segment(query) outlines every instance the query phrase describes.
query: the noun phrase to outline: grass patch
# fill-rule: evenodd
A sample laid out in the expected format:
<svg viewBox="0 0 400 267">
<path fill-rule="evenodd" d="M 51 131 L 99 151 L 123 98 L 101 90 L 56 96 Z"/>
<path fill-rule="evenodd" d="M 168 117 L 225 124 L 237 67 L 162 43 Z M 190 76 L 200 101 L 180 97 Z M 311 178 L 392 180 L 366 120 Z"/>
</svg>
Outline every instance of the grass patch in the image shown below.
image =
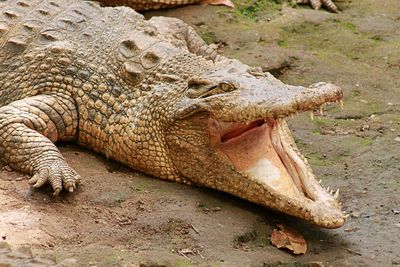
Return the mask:
<svg viewBox="0 0 400 267">
<path fill-rule="evenodd" d="M 321 117 L 314 117 L 314 120 L 312 122 L 317 126 L 322 126 L 331 127 L 336 126 L 336 125 L 335 121 L 332 120 L 327 118 Z"/>
<path fill-rule="evenodd" d="M 286 47 L 287 45 L 286 41 L 284 40 L 279 40 L 278 42 L 278 46 L 281 47 Z"/>
<path fill-rule="evenodd" d="M 355 33 L 359 32 L 358 31 L 356 25 L 352 23 L 348 22 L 346 22 L 342 23 L 343 26 L 348 29 Z"/>
<path fill-rule="evenodd" d="M 360 138 L 357 140 L 359 145 L 362 146 L 371 146 L 373 143 L 373 139 L 368 137 L 362 137 L 364 138 Z"/>
<path fill-rule="evenodd" d="M 205 32 L 201 32 L 200 30 L 200 33 L 199 33 L 202 39 L 208 44 L 212 44 L 217 42 L 217 38 L 214 32 L 208 32 L 210 31 Z"/>
<path fill-rule="evenodd" d="M 268 9 L 269 10 L 279 10 L 281 7 L 281 1 L 279 0 L 246 0 L 248 1 L 243 1 L 243 3 L 238 5 L 237 11 L 238 11 L 240 15 L 247 18 L 248 19 L 253 20 L 257 20 L 262 12 Z"/>
<path fill-rule="evenodd" d="M 326 164 L 325 159 L 321 156 L 315 153 L 311 154 L 308 154 L 306 157 L 311 166 L 326 166 Z"/>
</svg>

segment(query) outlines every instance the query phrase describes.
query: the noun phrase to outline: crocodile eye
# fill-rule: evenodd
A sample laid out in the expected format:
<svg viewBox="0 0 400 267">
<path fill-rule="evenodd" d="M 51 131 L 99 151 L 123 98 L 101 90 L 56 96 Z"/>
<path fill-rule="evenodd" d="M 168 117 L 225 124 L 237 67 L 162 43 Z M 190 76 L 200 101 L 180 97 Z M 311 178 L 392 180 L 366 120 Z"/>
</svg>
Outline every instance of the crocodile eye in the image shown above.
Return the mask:
<svg viewBox="0 0 400 267">
<path fill-rule="evenodd" d="M 190 98 L 204 98 L 219 94 L 230 92 L 238 88 L 238 87 L 234 82 L 230 81 L 224 81 L 217 83 L 207 79 L 195 77 L 188 80 L 188 89 L 186 93 Z"/>
<path fill-rule="evenodd" d="M 229 92 L 237 88 L 235 86 L 233 83 L 225 81 L 224 81 L 220 83 L 219 83 L 218 87 L 220 87 L 218 88 L 225 92 Z"/>
</svg>

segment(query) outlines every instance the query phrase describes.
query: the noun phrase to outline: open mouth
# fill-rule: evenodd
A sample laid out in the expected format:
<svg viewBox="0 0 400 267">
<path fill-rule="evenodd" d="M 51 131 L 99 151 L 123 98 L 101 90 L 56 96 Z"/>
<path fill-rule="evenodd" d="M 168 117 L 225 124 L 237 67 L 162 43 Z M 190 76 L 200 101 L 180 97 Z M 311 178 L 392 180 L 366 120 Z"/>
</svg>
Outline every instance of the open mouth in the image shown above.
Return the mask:
<svg viewBox="0 0 400 267">
<path fill-rule="evenodd" d="M 301 165 L 302 161 L 301 156 L 296 153 L 284 139 L 285 135 L 282 131 L 281 122 L 271 119 L 263 119 L 253 121 L 249 123 L 237 123 L 215 122 L 214 126 L 220 137 L 220 141 L 217 145 L 220 150 L 228 157 L 238 171 L 256 180 L 261 181 L 278 192 L 291 198 L 305 197 L 314 200 L 314 197 L 306 189 L 304 181 L 306 175 Z"/>
<path fill-rule="evenodd" d="M 219 152 L 233 165 L 237 172 L 244 176 L 256 181 L 261 184 L 280 199 L 284 199 L 288 202 L 295 203 L 308 209 L 317 209 L 321 220 L 329 221 L 328 217 L 333 216 L 331 221 L 333 224 L 325 226 L 330 228 L 339 227 L 344 222 L 340 207 L 336 200 L 338 193 L 333 194 L 323 189 L 315 178 L 305 158 L 297 148 L 284 119 L 260 119 L 249 122 L 223 122 L 210 118 L 209 129 L 212 143 Z"/>
</svg>

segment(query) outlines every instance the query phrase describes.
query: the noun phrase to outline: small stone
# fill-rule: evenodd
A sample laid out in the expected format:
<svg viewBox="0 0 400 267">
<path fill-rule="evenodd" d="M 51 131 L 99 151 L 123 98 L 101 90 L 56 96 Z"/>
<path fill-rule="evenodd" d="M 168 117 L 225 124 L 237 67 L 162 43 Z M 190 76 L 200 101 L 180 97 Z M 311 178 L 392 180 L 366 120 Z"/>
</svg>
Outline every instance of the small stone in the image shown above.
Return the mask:
<svg viewBox="0 0 400 267">
<path fill-rule="evenodd" d="M 221 211 L 221 208 L 219 207 L 214 207 L 210 209 L 212 210 L 210 211 L 216 212 Z"/>
<path fill-rule="evenodd" d="M 400 209 L 392 209 L 391 211 L 395 214 L 397 215 L 400 214 Z"/>
<path fill-rule="evenodd" d="M 4 252 L 7 251 L 7 252 L 11 251 L 11 247 L 10 244 L 4 241 L 0 241 L 0 252 Z"/>
<path fill-rule="evenodd" d="M 396 142 L 400 142 L 400 137 L 397 137 L 394 139 Z"/>
<path fill-rule="evenodd" d="M 20 247 L 18 248 L 12 253 L 15 258 L 19 258 L 21 259 L 28 258 L 32 258 L 33 256 L 33 255 L 32 251 L 30 247 L 24 246 L 25 247 Z"/>
</svg>

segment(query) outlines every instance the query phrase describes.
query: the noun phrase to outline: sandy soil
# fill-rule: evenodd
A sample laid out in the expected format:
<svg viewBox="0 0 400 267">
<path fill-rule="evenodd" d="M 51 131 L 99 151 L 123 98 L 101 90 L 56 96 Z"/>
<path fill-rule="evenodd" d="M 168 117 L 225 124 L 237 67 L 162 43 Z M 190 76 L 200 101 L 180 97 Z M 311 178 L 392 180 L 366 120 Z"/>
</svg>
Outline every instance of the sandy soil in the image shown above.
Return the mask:
<svg viewBox="0 0 400 267">
<path fill-rule="evenodd" d="M 72 144 L 60 144 L 61 151 L 71 166 L 81 174 L 83 182 L 76 193 L 53 197 L 49 189 L 31 190 L 27 183 L 27 176 L 5 169 L 0 172 L 0 238 L 8 243 L 0 243 L 0 262 L 25 262 L 25 266 L 189 266 L 383 266 L 400 265 L 400 54 L 400 1 L 355 0 L 338 2 L 342 12 L 338 14 L 312 10 L 306 7 L 297 8 L 268 1 L 254 1 L 238 0 L 236 10 L 219 7 L 197 6 L 146 14 L 179 17 L 193 25 L 207 42 L 218 44 L 223 55 L 240 59 L 251 65 L 261 66 L 287 83 L 307 85 L 320 81 L 331 81 L 345 89 L 345 108 L 343 112 L 334 106 L 327 107 L 327 113 L 310 121 L 308 114 L 300 114 L 289 121 L 297 142 L 325 186 L 340 189 L 344 209 L 351 215 L 344 227 L 334 230 L 320 229 L 290 217 L 279 215 L 258 206 L 220 192 L 161 181 L 134 171 Z M 293 256 L 272 246 L 268 237 L 279 222 L 297 229 L 306 238 L 309 248 L 305 256 Z"/>
</svg>

